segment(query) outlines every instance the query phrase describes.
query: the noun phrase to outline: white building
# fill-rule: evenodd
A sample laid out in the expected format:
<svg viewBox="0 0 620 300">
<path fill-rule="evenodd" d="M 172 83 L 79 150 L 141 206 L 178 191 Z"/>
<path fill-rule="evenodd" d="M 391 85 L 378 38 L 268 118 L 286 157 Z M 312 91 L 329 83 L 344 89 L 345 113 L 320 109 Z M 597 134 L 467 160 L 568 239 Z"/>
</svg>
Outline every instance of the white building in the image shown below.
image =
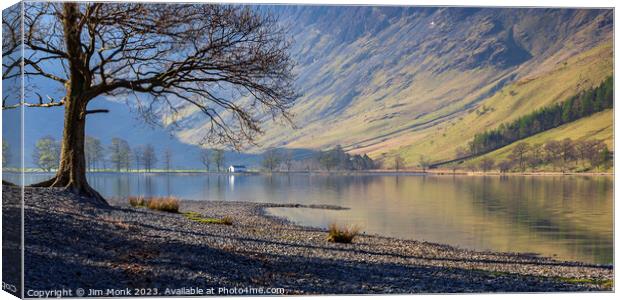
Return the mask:
<svg viewBox="0 0 620 300">
<path fill-rule="evenodd" d="M 242 173 L 247 172 L 247 170 L 246 166 L 240 165 L 232 165 L 228 167 L 228 172 L 233 173 Z"/>
</svg>

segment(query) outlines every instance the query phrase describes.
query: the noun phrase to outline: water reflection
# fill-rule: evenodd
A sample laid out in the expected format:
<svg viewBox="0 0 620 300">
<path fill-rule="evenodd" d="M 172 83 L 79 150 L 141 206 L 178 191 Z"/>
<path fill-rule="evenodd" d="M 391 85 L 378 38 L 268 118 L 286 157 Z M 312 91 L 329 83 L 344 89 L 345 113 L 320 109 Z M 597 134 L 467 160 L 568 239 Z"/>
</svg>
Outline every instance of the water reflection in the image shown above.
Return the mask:
<svg viewBox="0 0 620 300">
<path fill-rule="evenodd" d="M 332 221 L 359 225 L 368 233 L 445 243 L 468 248 L 540 253 L 562 259 L 611 264 L 613 249 L 613 179 L 609 177 L 584 177 L 562 176 L 527 177 L 379 176 L 374 175 L 352 176 L 302 175 L 242 175 L 164 174 L 109 174 L 89 174 L 89 182 L 106 197 L 124 197 L 130 195 L 174 195 L 183 199 L 341 205 L 352 209 L 343 211 L 317 210 L 294 208 L 271 208 L 268 212 L 288 218 L 303 225 L 324 227 Z M 29 174 L 25 180 L 32 182 L 44 179 L 47 174 Z"/>
</svg>

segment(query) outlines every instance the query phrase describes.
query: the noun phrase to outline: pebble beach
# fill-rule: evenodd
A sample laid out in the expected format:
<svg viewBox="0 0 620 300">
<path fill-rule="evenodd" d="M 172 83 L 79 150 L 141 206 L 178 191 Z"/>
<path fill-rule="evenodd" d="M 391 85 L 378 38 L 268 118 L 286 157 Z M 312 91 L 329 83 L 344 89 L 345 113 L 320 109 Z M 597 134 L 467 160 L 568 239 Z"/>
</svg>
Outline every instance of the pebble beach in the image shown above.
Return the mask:
<svg viewBox="0 0 620 300">
<path fill-rule="evenodd" d="M 124 198 L 109 200 L 110 206 L 101 205 L 58 189 L 25 188 L 24 226 L 25 246 L 25 290 L 48 290 L 61 288 L 90 290 L 127 289 L 132 296 L 141 291 L 153 296 L 190 295 L 200 289 L 204 295 L 249 294 L 328 294 L 534 292 L 585 291 L 611 291 L 613 287 L 613 266 L 561 261 L 527 254 L 472 251 L 446 245 L 361 234 L 350 244 L 329 243 L 325 229 L 298 226 L 288 221 L 267 215 L 265 209 L 279 204 L 239 202 L 181 201 L 180 214 L 130 207 Z M 231 218 L 232 225 L 200 223 L 187 217 L 188 211 L 209 218 Z M 19 187 L 3 186 L 3 199 L 19 198 Z M 4 200 L 5 209 L 18 210 L 20 204 Z M 340 207 L 318 207 L 314 209 L 340 209 Z M 299 204 L 290 207 L 309 207 Z"/>
</svg>

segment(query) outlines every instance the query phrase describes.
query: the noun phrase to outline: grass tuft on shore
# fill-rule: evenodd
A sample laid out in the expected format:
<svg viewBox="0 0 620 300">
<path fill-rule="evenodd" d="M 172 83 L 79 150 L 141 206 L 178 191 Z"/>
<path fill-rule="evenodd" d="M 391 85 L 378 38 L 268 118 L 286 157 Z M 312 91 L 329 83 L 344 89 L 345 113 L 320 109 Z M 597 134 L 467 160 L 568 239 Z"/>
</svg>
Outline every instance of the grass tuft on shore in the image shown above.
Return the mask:
<svg viewBox="0 0 620 300">
<path fill-rule="evenodd" d="M 129 196 L 128 200 L 131 206 L 136 207 L 145 207 L 150 209 L 155 210 L 174 213 L 178 213 L 180 204 L 178 199 L 174 197 L 154 197 L 146 198 L 142 196 Z"/>
<path fill-rule="evenodd" d="M 338 243 L 352 243 L 353 239 L 357 236 L 359 232 L 359 228 L 355 226 L 352 227 L 340 226 L 335 223 L 331 223 L 328 228 L 328 241 Z"/>
<path fill-rule="evenodd" d="M 211 224 L 232 225 L 233 221 L 231 217 L 227 216 L 224 217 L 220 219 L 221 218 L 206 218 L 204 217 L 200 214 L 196 212 L 187 212 L 183 214 L 186 218 L 192 221 L 205 224 Z"/>
<path fill-rule="evenodd" d="M 140 196 L 129 196 L 128 199 L 128 201 L 132 207 L 146 207 L 146 201 L 144 197 Z"/>
</svg>

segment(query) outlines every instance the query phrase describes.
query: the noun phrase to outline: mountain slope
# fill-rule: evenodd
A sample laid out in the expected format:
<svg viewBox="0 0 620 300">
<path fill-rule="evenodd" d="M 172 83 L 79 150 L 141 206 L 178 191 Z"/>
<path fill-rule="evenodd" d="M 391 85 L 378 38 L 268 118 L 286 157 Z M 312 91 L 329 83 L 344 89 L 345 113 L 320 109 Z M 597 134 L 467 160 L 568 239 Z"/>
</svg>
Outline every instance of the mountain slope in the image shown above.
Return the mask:
<svg viewBox="0 0 620 300">
<path fill-rule="evenodd" d="M 492 97 L 507 98 L 497 93 L 506 92 L 505 86 L 519 82 L 538 81 L 542 87 L 547 83 L 542 80 L 566 61 L 572 62 L 578 56 L 611 41 L 613 18 L 611 10 L 443 8 L 392 7 L 284 6 L 264 6 L 259 9 L 276 14 L 294 39 L 292 52 L 299 63 L 295 70 L 299 74 L 297 85 L 302 96 L 292 108 L 297 130 L 268 121 L 265 125 L 266 134 L 258 143 L 265 146 L 323 149 L 339 144 L 354 152 L 367 152 L 376 158 L 385 153 L 404 152 L 410 164 L 420 153 L 440 158 L 452 156 L 454 147 L 419 147 L 414 144 L 433 137 L 428 134 L 457 121 L 469 110 L 479 108 Z M 514 105 L 513 116 L 526 112 L 533 102 L 535 107 L 555 100 L 581 87 L 570 88 L 567 84 L 555 93 L 534 98 L 534 90 L 508 101 Z M 576 68 L 566 77 L 575 76 L 571 82 L 588 85 L 597 80 L 598 74 L 590 76 L 588 68 Z M 203 124 L 199 122 L 192 124 L 197 130 L 179 135 L 182 141 L 197 142 L 199 129 Z M 606 74 L 611 70 L 611 47 L 596 53 L 601 56 L 600 64 L 610 64 Z M 583 83 L 578 82 L 581 75 L 587 77 Z"/>
<path fill-rule="evenodd" d="M 454 120 L 419 131 L 412 135 L 400 138 L 391 145 L 393 150 L 386 153 L 385 149 L 390 147 L 379 144 L 355 150 L 362 152 L 370 152 L 375 158 L 384 154 L 388 156 L 398 154 L 403 155 L 409 165 L 416 165 L 421 154 L 433 160 L 443 160 L 453 158 L 458 147 L 465 147 L 475 134 L 498 126 L 503 123 L 512 121 L 523 115 L 550 104 L 563 101 L 582 90 L 598 85 L 613 72 L 613 49 L 611 43 L 605 43 L 601 45 L 558 64 L 552 69 L 543 74 L 538 74 L 534 77 L 527 77 L 507 86 L 483 101 L 476 107 L 462 113 Z"/>
</svg>

